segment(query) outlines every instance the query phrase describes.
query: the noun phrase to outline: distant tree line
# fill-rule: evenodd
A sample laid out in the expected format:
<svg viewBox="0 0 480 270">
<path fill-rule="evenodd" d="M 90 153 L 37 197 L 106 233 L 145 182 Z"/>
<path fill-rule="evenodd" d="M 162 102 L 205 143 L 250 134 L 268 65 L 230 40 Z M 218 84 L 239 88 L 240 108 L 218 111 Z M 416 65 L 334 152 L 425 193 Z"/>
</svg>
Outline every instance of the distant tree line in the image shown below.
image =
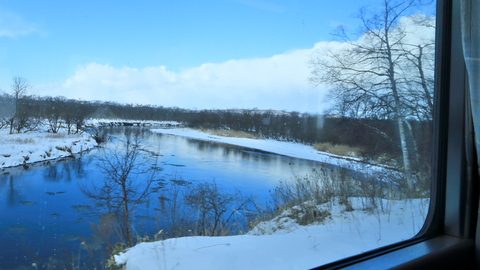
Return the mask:
<svg viewBox="0 0 480 270">
<path fill-rule="evenodd" d="M 48 124 L 49 132 L 57 133 L 62 125 L 70 133 L 76 133 L 84 128 L 85 120 L 89 118 L 99 118 L 139 120 L 177 121 L 193 128 L 218 129 L 228 129 L 247 132 L 263 138 L 267 138 L 311 144 L 327 142 L 333 144 L 340 144 L 364 149 L 363 155 L 368 158 L 387 154 L 389 158 L 398 158 L 401 154 L 401 150 L 398 144 L 398 126 L 394 120 L 369 118 L 355 118 L 282 111 L 260 110 L 193 110 L 155 106 L 124 104 L 98 101 L 82 101 L 57 97 L 43 97 L 9 94 L 2 94 L 0 98 L 0 127 L 9 127 L 12 132 L 24 132 L 34 129 L 43 120 Z M 418 146 L 418 155 L 423 161 L 428 161 L 430 149 L 431 120 L 409 120 L 413 135 Z"/>
</svg>

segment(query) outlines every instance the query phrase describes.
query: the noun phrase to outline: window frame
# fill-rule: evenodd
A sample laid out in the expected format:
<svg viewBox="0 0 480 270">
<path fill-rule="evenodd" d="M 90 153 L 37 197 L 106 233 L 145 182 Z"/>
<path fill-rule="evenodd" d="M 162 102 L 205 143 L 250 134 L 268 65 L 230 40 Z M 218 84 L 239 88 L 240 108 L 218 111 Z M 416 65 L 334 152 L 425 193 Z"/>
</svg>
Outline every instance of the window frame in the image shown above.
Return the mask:
<svg viewBox="0 0 480 270">
<path fill-rule="evenodd" d="M 417 235 L 411 239 L 376 249 L 354 256 L 320 266 L 314 269 L 335 269 L 339 268 L 356 269 L 385 269 L 389 268 L 410 269 L 419 269 L 436 265 L 444 267 L 450 265 L 457 267 L 472 268 L 474 264 L 475 236 L 475 231 L 477 220 L 478 198 L 478 180 L 472 121 L 467 91 L 466 72 L 462 46 L 460 1 L 444 0 L 437 0 L 436 25 L 435 72 L 435 107 L 433 128 L 431 197 L 428 216 L 423 227 Z"/>
</svg>

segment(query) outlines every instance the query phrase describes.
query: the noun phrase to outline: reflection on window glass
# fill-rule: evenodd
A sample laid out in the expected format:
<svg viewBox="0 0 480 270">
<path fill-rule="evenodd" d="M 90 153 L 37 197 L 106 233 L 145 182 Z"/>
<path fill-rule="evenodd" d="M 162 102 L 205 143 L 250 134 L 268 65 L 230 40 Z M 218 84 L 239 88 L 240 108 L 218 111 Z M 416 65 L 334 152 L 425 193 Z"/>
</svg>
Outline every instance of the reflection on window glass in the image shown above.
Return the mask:
<svg viewBox="0 0 480 270">
<path fill-rule="evenodd" d="M 231 0 L 225 1 L 22 1 L 7 1 L 0 4 L 0 206 L 0 269 L 307 269 L 414 237 L 424 225 L 430 200 L 435 34 L 435 2 L 408 0 L 322 1 Z"/>
</svg>

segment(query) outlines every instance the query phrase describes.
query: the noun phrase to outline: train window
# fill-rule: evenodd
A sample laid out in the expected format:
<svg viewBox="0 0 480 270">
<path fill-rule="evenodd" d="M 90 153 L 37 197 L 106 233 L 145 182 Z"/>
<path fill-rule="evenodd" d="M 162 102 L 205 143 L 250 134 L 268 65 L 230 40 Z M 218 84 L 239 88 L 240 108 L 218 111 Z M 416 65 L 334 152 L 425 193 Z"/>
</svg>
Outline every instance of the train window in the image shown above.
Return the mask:
<svg viewBox="0 0 480 270">
<path fill-rule="evenodd" d="M 438 133 L 438 38 L 436 1 L 411 0 L 279 1 L 275 0 L 183 1 L 24 1 L 0 2 L 0 251 L 0 269 L 308 269 L 425 236 L 432 224 L 436 181 Z"/>
</svg>

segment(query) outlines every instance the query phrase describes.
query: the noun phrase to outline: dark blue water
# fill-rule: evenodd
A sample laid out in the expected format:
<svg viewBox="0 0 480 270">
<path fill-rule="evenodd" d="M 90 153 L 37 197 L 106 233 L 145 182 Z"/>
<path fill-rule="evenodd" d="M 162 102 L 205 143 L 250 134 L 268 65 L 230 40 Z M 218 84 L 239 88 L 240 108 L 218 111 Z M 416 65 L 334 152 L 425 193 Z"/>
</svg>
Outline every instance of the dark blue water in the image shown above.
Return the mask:
<svg viewBox="0 0 480 270">
<path fill-rule="evenodd" d="M 109 154 L 108 150 L 121 145 L 125 130 L 119 129 L 105 130 L 111 138 L 103 149 L 99 148 L 70 159 L 34 165 L 27 169 L 19 168 L 2 171 L 0 177 L 0 269 L 92 269 L 105 267 L 105 261 L 112 250 L 117 228 L 114 221 L 110 217 L 103 201 L 96 200 L 86 194 L 85 189 L 95 187 L 107 177 L 99 167 L 99 157 Z M 153 134 L 146 130 L 140 130 L 141 143 L 148 151 L 143 153 L 149 162 L 155 162 L 159 169 L 154 177 L 161 180 L 164 185 L 163 189 L 157 189 L 132 211 L 133 228 L 136 235 L 150 235 L 166 226 L 169 222 L 157 211 L 160 207 L 159 198 L 172 189 L 172 181 L 181 180 L 193 184 L 201 182 L 214 182 L 222 192 L 237 193 L 253 198 L 260 205 L 266 205 L 270 199 L 270 190 L 281 181 L 288 181 L 298 175 L 305 175 L 315 168 L 326 166 L 319 163 L 260 152 L 238 147 L 194 140 L 168 135 Z"/>
</svg>

